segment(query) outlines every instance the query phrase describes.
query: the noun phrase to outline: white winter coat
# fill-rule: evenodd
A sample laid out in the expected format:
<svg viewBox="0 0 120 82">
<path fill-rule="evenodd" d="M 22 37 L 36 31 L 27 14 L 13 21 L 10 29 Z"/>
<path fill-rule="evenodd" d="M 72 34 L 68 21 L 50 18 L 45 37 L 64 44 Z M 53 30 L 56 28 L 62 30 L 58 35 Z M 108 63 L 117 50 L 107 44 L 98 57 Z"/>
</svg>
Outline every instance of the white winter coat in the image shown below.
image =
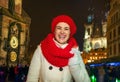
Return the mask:
<svg viewBox="0 0 120 82">
<path fill-rule="evenodd" d="M 82 60 L 80 60 L 79 61 L 79 62 L 83 64 L 80 65 L 79 63 L 72 63 L 77 61 L 78 61 L 79 60 L 78 59 L 82 59 L 80 58 L 76 59 L 72 58 L 69 60 L 69 65 L 62 68 L 64 69 L 61 71 L 60 72 L 59 67 L 56 67 L 52 65 L 45 59 L 41 50 L 40 46 L 38 46 L 34 53 L 33 57 L 31 61 L 27 78 L 27 82 L 73 82 L 73 77 L 75 80 L 75 82 L 90 82 L 90 80 L 87 73 L 84 65 Z M 73 50 L 70 52 L 75 53 L 79 54 L 77 49 Z M 52 66 L 52 69 L 49 69 L 50 66 Z"/>
</svg>

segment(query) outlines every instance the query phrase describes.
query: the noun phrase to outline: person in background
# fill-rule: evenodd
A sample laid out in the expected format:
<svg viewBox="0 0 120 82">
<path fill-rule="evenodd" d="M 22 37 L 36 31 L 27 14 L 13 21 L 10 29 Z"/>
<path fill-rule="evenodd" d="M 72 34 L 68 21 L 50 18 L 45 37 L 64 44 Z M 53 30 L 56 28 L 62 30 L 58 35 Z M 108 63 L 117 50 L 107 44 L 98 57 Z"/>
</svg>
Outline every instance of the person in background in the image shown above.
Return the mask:
<svg viewBox="0 0 120 82">
<path fill-rule="evenodd" d="M 31 61 L 27 77 L 27 82 L 74 82 L 72 81 L 79 82 L 90 82 L 89 76 L 86 69 L 79 51 L 78 45 L 74 37 L 73 36 L 76 32 L 76 25 L 72 18 L 70 16 L 66 15 L 60 15 L 53 18 L 51 25 L 51 33 L 49 33 L 45 39 L 41 41 L 34 53 Z"/>
</svg>

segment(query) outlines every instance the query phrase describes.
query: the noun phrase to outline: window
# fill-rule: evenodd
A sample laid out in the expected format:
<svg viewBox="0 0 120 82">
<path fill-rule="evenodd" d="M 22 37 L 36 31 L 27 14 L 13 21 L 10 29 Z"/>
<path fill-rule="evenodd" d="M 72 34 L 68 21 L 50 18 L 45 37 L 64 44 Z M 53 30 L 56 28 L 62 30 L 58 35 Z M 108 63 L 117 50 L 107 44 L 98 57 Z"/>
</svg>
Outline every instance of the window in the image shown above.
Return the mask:
<svg viewBox="0 0 120 82">
<path fill-rule="evenodd" d="M 11 13 L 13 13 L 15 8 L 15 4 L 14 0 L 9 0 L 9 9 Z"/>
<path fill-rule="evenodd" d="M 115 39 L 116 35 L 116 29 L 114 29 L 113 32 L 113 36 Z"/>
<path fill-rule="evenodd" d="M 87 29 L 88 35 L 90 35 L 90 28 Z"/>
<path fill-rule="evenodd" d="M 110 45 L 109 54 L 110 55 L 112 55 L 112 47 Z"/>
<path fill-rule="evenodd" d="M 120 35 L 120 25 L 118 28 L 118 35 Z"/>
<path fill-rule="evenodd" d="M 120 44 L 119 42 L 118 49 L 119 51 L 117 52 L 120 53 Z M 119 54 L 119 55 L 120 55 L 120 54 Z"/>
<path fill-rule="evenodd" d="M 109 39 L 112 39 L 112 32 L 110 32 Z"/>
<path fill-rule="evenodd" d="M 114 55 L 116 55 L 116 44 L 114 44 Z"/>
<path fill-rule="evenodd" d="M 119 18 L 118 13 L 117 11 L 115 18 L 116 16 L 116 21 L 120 20 L 119 19 L 118 16 Z"/>
</svg>

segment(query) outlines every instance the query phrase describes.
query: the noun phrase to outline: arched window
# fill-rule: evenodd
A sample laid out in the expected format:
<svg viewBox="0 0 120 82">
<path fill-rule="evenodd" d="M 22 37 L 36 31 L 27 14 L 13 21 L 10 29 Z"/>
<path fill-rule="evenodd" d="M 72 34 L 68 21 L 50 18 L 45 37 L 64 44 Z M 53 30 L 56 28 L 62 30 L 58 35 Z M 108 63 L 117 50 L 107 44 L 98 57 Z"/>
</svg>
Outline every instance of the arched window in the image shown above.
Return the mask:
<svg viewBox="0 0 120 82">
<path fill-rule="evenodd" d="M 96 49 L 100 48 L 100 46 L 99 42 L 96 42 L 94 46 L 94 49 Z"/>
</svg>

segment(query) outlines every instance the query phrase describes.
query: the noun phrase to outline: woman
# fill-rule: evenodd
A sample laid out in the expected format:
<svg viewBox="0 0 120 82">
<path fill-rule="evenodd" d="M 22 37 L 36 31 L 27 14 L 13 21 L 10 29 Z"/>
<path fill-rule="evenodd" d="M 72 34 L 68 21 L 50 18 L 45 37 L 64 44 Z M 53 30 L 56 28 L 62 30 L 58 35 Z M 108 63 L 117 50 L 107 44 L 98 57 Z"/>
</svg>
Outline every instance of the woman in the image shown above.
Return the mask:
<svg viewBox="0 0 120 82">
<path fill-rule="evenodd" d="M 78 50 L 78 46 L 75 39 L 74 40 L 73 36 L 76 32 L 76 26 L 74 22 L 69 16 L 65 15 L 61 15 L 56 17 L 55 17 L 52 22 L 51 27 L 51 31 L 52 31 L 40 44 L 35 51 L 30 65 L 28 74 L 27 78 L 27 82 L 73 82 L 73 78 L 75 81 L 76 82 L 90 82 L 90 81 L 89 77 L 85 68 L 85 66 L 80 55 L 80 51 Z"/>
</svg>

